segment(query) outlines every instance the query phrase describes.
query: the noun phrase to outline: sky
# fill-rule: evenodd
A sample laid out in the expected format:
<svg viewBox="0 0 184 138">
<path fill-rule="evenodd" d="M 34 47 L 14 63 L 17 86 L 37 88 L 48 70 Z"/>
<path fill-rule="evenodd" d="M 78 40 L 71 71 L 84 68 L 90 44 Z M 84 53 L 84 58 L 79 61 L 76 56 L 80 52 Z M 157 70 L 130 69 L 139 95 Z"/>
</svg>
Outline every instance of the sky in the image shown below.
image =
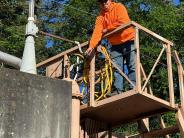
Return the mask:
<svg viewBox="0 0 184 138">
<path fill-rule="evenodd" d="M 175 5 L 179 5 L 180 1 L 181 0 L 173 0 L 173 1 Z"/>
</svg>

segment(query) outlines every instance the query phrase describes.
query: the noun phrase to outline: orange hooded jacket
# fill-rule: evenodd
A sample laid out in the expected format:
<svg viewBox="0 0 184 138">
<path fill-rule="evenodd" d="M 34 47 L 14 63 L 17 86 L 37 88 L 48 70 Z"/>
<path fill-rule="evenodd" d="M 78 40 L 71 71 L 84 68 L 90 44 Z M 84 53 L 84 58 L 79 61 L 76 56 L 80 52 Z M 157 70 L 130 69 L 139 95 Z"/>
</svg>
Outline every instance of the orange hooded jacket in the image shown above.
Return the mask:
<svg viewBox="0 0 184 138">
<path fill-rule="evenodd" d="M 106 29 L 107 29 L 108 32 L 113 30 L 117 28 L 119 26 L 126 23 L 130 22 L 130 18 L 129 17 L 126 9 L 125 6 L 119 3 L 112 2 L 108 10 L 109 11 L 101 11 L 101 12 L 99 16 L 97 16 L 94 30 L 93 31 L 92 37 L 90 41 L 89 47 L 94 48 L 95 48 L 101 39 L 103 34 L 103 30 Z M 130 27 L 126 29 L 109 37 L 108 39 L 112 45 L 118 45 L 123 43 L 129 40 L 133 40 L 134 38 L 134 29 L 131 27 Z"/>
</svg>

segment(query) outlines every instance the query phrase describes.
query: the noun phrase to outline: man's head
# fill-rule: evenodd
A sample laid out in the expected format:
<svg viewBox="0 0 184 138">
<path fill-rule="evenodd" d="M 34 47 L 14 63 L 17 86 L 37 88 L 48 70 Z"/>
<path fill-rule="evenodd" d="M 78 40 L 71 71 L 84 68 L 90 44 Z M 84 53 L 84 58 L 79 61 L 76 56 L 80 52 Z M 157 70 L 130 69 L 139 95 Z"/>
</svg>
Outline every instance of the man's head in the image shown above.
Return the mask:
<svg viewBox="0 0 184 138">
<path fill-rule="evenodd" d="M 108 10 L 112 1 L 113 0 L 97 0 L 99 3 L 101 8 L 106 11 Z"/>
</svg>

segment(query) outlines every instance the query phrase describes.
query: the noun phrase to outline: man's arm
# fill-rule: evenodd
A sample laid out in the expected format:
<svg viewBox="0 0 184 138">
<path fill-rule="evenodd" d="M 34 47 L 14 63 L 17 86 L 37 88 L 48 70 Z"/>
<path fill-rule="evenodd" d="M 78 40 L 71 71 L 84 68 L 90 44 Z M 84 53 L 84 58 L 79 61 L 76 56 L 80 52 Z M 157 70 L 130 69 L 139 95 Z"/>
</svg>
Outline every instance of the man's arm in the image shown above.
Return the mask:
<svg viewBox="0 0 184 138">
<path fill-rule="evenodd" d="M 95 27 L 93 32 L 92 37 L 90 41 L 89 47 L 95 48 L 99 41 L 101 40 L 103 28 L 103 20 L 102 16 L 98 16 L 96 20 Z"/>
<path fill-rule="evenodd" d="M 89 44 L 89 48 L 87 49 L 85 53 L 86 55 L 90 55 L 91 54 L 93 50 L 97 45 L 101 39 L 103 32 L 103 18 L 100 16 L 98 16 L 96 20 L 95 27 L 93 31 L 93 33 Z"/>
</svg>

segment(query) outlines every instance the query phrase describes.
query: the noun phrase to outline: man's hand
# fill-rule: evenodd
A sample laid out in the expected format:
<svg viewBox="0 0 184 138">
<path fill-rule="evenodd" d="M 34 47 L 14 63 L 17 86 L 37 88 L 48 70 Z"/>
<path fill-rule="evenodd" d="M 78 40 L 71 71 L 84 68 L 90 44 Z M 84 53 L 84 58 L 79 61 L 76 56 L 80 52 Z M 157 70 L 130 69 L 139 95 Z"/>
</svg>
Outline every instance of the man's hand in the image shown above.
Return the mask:
<svg viewBox="0 0 184 138">
<path fill-rule="evenodd" d="M 102 33 L 104 34 L 107 33 L 108 30 L 107 29 L 103 29 Z"/>
<path fill-rule="evenodd" d="M 90 56 L 91 56 L 92 53 L 94 48 L 89 47 L 85 52 L 85 55 Z"/>
</svg>

